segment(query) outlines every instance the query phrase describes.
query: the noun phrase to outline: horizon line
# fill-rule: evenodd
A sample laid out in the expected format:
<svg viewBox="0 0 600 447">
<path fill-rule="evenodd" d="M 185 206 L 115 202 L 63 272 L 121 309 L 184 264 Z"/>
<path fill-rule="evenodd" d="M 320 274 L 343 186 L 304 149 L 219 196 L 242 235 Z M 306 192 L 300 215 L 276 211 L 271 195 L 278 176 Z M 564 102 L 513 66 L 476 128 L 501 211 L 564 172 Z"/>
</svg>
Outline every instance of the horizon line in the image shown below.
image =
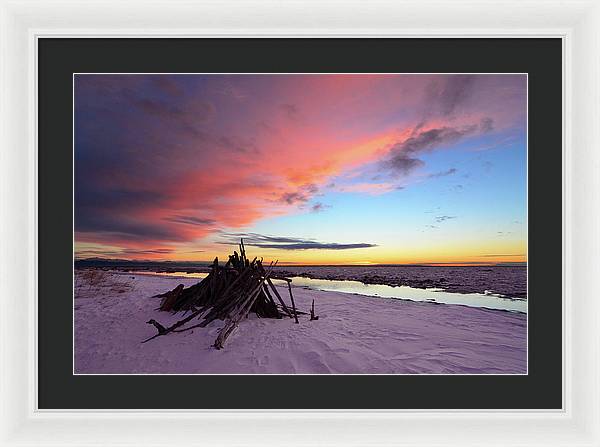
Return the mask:
<svg viewBox="0 0 600 447">
<path fill-rule="evenodd" d="M 299 263 L 282 261 L 277 264 L 278 267 L 286 266 L 293 267 L 316 267 L 339 266 L 347 267 L 352 266 L 362 267 L 375 266 L 496 266 L 519 265 L 527 265 L 528 261 L 517 261 L 495 262 L 476 261 L 430 262 L 398 263 L 371 263 L 367 262 L 361 263 L 326 263 L 322 264 L 312 263 Z M 215 261 L 205 260 L 174 260 L 130 259 L 108 258 L 75 258 L 73 262 L 84 262 L 125 263 L 144 263 L 191 264 L 205 264 L 209 266 Z"/>
</svg>

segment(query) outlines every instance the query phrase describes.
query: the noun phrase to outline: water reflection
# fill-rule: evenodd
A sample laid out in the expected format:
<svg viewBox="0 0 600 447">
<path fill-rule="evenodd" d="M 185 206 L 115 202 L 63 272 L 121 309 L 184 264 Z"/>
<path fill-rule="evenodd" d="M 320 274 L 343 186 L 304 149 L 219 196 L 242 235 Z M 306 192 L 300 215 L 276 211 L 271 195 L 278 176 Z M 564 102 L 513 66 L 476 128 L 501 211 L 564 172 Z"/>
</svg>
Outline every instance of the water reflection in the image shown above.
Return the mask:
<svg viewBox="0 0 600 447">
<path fill-rule="evenodd" d="M 514 299 L 492 294 L 484 294 L 470 293 L 466 294 L 445 292 L 443 289 L 437 288 L 422 289 L 405 286 L 393 286 L 373 284 L 365 284 L 357 281 L 313 279 L 304 277 L 293 277 L 293 286 L 309 288 L 315 290 L 338 292 L 397 299 L 405 299 L 414 301 L 464 305 L 472 307 L 477 307 L 522 312 L 527 313 L 527 301 L 523 299 Z M 137 274 L 154 275 L 187 278 L 205 278 L 209 273 L 163 272 L 151 272 L 134 272 Z M 274 279 L 273 282 L 279 285 L 285 285 L 284 281 Z"/>
<path fill-rule="evenodd" d="M 349 293 L 387 298 L 404 299 L 416 301 L 425 301 L 448 304 L 457 304 L 469 306 L 522 312 L 527 313 L 527 301 L 523 299 L 514 299 L 491 294 L 480 294 L 472 293 L 466 294 L 446 292 L 442 289 L 436 288 L 424 289 L 401 286 L 394 287 L 386 285 L 366 284 L 356 281 L 325 280 L 300 277 L 292 277 L 293 285 L 318 290 Z"/>
</svg>

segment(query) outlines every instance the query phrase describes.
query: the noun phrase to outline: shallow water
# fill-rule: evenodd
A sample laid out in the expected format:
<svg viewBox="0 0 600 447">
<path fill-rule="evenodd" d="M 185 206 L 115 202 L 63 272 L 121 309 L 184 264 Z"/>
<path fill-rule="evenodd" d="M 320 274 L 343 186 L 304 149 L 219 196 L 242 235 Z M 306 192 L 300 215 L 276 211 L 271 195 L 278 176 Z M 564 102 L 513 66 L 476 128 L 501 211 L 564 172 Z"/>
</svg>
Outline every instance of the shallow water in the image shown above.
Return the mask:
<svg viewBox="0 0 600 447">
<path fill-rule="evenodd" d="M 490 292 L 512 298 L 527 298 L 527 265 L 471 266 L 414 266 L 392 265 L 378 265 L 376 266 L 282 266 L 275 269 L 276 273 L 289 277 L 301 276 L 316 279 L 357 281 L 366 284 L 380 284 L 394 287 L 399 286 L 406 286 L 420 289 L 433 288 L 442 288 L 448 292 L 463 294 L 469 294 L 473 293 L 484 294 Z"/>
<path fill-rule="evenodd" d="M 527 299 L 514 299 L 493 294 L 484 294 L 470 293 L 466 294 L 446 292 L 442 289 L 436 288 L 424 289 L 405 286 L 392 286 L 372 284 L 364 284 L 357 281 L 341 280 L 326 280 L 301 277 L 292 277 L 292 284 L 298 287 L 305 287 L 316 290 L 340 292 L 371 296 L 376 296 L 384 298 L 405 299 L 415 301 L 465 305 L 467 306 L 520 312 L 527 313 Z"/>
<path fill-rule="evenodd" d="M 393 286 L 374 284 L 365 284 L 358 281 L 314 279 L 303 277 L 292 277 L 292 285 L 298 287 L 303 287 L 315 290 L 341 292 L 369 296 L 375 296 L 384 298 L 403 299 L 422 302 L 431 302 L 443 304 L 455 304 L 475 307 L 527 313 L 527 300 L 510 298 L 495 294 L 461 293 L 447 292 L 439 288 L 422 289 L 405 286 Z M 165 276 L 187 278 L 205 278 L 209 273 L 163 272 L 146 272 L 134 272 L 139 275 Z M 284 281 L 274 279 L 273 283 L 285 285 Z"/>
</svg>

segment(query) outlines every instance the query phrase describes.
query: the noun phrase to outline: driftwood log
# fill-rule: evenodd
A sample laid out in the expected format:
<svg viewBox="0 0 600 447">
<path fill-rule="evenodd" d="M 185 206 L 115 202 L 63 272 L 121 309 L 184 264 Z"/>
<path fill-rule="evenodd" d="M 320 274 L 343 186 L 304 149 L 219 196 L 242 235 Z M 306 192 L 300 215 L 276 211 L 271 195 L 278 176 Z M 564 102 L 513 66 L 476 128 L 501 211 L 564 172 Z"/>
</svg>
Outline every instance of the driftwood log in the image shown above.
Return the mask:
<svg viewBox="0 0 600 447">
<path fill-rule="evenodd" d="M 156 296 L 164 299 L 161 302 L 160 310 L 167 311 L 171 310 L 175 302 L 183 290 L 185 285 L 179 284 L 176 288 L 171 291 Z"/>
<path fill-rule="evenodd" d="M 315 315 L 314 306 L 314 300 L 313 298 L 310 313 L 310 321 L 318 320 L 319 318 L 319 317 Z"/>
<path fill-rule="evenodd" d="M 227 339 L 235 330 L 243 319 L 253 312 L 260 318 L 282 318 L 284 315 L 293 319 L 299 324 L 298 315 L 307 314 L 296 309 L 291 287 L 291 279 L 282 277 L 275 278 L 287 282 L 291 305 L 291 311 L 271 279 L 276 262 L 269 265 L 268 269 L 263 268 L 262 259 L 255 258 L 251 261 L 247 258 L 245 248 L 242 240 L 239 246 L 239 254 L 235 250 L 224 266 L 220 266 L 217 257 L 213 262 L 210 273 L 199 282 L 187 288 L 181 284 L 171 291 L 155 296 L 162 298 L 160 307 L 161 311 L 184 312 L 184 317 L 167 328 L 153 319 L 147 322 L 155 327 L 158 333 L 146 339 L 142 343 L 173 332 L 183 332 L 198 327 L 204 327 L 218 319 L 226 322 L 219 332 L 213 346 L 218 349 L 222 349 Z M 186 327 L 194 319 L 201 321 Z M 274 302 L 273 294 L 279 303 Z M 314 314 L 314 304 L 311 316 Z"/>
<path fill-rule="evenodd" d="M 295 305 L 291 288 L 291 281 L 288 281 L 287 283 L 291 301 L 292 305 L 293 315 L 294 315 L 295 323 L 297 324 L 299 323 L 298 319 Z"/>
</svg>

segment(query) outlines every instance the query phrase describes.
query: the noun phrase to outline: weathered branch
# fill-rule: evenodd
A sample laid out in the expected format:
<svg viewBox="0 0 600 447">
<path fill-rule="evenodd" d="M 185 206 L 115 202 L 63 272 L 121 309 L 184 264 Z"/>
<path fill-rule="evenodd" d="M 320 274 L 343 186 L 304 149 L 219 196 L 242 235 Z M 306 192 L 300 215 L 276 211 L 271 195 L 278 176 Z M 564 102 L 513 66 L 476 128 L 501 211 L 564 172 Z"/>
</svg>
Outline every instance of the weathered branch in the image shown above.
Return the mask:
<svg viewBox="0 0 600 447">
<path fill-rule="evenodd" d="M 147 322 L 157 328 L 157 333 L 142 342 L 143 343 L 172 332 L 183 332 L 198 327 L 204 327 L 216 319 L 226 321 L 213 345 L 220 350 L 239 324 L 251 311 L 261 318 L 282 318 L 282 311 L 289 316 L 293 315 L 298 323 L 297 311 L 291 294 L 293 314 L 285 303 L 270 278 L 278 261 L 272 262 L 266 270 L 261 261 L 256 256 L 251 262 L 248 257 L 242 240 L 239 246 L 240 253 L 234 251 L 224 266 L 219 266 L 218 258 L 214 259 L 210 272 L 204 279 L 190 287 L 186 288 L 182 285 L 162 295 L 161 310 L 185 311 L 183 318 L 167 327 L 153 319 Z M 281 311 L 269 290 L 269 286 L 281 304 Z M 201 321 L 186 327 L 195 317 Z M 289 286 L 290 279 L 285 278 Z"/>
<path fill-rule="evenodd" d="M 291 282 L 289 282 L 287 283 L 292 306 L 293 312 L 295 320 L 296 325 L 297 324 L 299 323 L 298 319 L 295 305 L 291 288 Z"/>
<path fill-rule="evenodd" d="M 315 316 L 314 305 L 314 298 L 312 301 L 312 304 L 310 312 L 310 321 L 318 320 L 320 318 L 317 316 Z"/>
</svg>

